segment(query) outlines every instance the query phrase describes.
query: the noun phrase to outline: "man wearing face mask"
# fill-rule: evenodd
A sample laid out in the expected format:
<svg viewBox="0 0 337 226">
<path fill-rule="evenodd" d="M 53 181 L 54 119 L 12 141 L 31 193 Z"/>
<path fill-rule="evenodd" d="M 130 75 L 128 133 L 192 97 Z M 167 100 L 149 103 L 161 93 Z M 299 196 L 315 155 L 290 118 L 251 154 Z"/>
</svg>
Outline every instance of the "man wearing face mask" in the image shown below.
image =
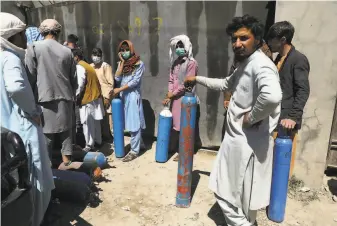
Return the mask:
<svg viewBox="0 0 337 226">
<path fill-rule="evenodd" d="M 184 95 L 185 91 L 184 83 L 184 79 L 189 76 L 197 76 L 198 70 L 198 66 L 197 62 L 193 57 L 192 48 L 192 44 L 189 38 L 185 35 L 180 35 L 173 37 L 170 41 L 170 56 L 171 62 L 170 75 L 168 85 L 168 92 L 165 99 L 162 101 L 163 105 L 167 105 L 171 103 L 172 116 L 173 120 L 173 128 L 171 134 L 170 148 L 170 152 L 176 152 L 178 148 L 179 140 L 180 125 L 181 105 L 181 100 Z M 201 142 L 199 132 L 198 120 L 200 116 L 200 108 L 198 104 L 197 113 L 197 119 L 195 135 L 196 135 L 196 146 L 201 147 Z M 178 161 L 179 157 L 178 154 L 172 161 Z M 195 87 L 191 92 L 195 93 Z"/>
<path fill-rule="evenodd" d="M 83 125 L 83 131 L 86 143 L 86 146 L 83 150 L 88 152 L 92 150 L 96 144 L 101 145 L 102 141 L 100 120 L 102 120 L 104 115 L 104 109 L 101 96 L 101 90 L 98 78 L 94 69 L 88 64 L 83 60 L 83 51 L 78 48 L 72 50 L 74 57 L 75 62 L 77 62 L 76 68 L 77 74 L 78 87 L 76 91 L 76 96 L 77 104 L 79 107 L 80 118 Z"/>
<path fill-rule="evenodd" d="M 272 172 L 273 152 L 274 140 L 272 134 L 274 129 L 277 125 L 280 114 L 280 106 L 282 95 L 277 68 L 274 64 L 259 48 L 262 42 L 264 27 L 255 17 L 247 15 L 241 17 L 235 17 L 226 29 L 227 34 L 231 37 L 233 50 L 238 64 L 236 69 L 231 76 L 221 79 L 210 78 L 198 76 L 186 78 L 185 83 L 199 83 L 211 89 L 221 91 L 232 91 L 232 97 L 227 110 L 226 129 L 223 141 L 221 145 L 211 174 L 209 187 L 215 194 L 216 199 L 223 212 L 228 226 L 250 226 L 255 225 L 257 210 L 269 205 Z"/>
<path fill-rule="evenodd" d="M 101 122 L 102 133 L 102 137 L 104 141 L 112 142 L 112 130 L 113 132 L 111 113 L 111 105 L 110 107 L 111 99 L 110 92 L 113 91 L 114 87 L 114 75 L 112 71 L 112 67 L 107 63 L 103 61 L 102 56 L 102 50 L 99 48 L 94 48 L 92 52 L 91 56 L 93 63 L 89 64 L 95 69 L 97 77 L 99 81 L 101 88 L 102 93 L 105 112 L 105 116 Z"/>
</svg>

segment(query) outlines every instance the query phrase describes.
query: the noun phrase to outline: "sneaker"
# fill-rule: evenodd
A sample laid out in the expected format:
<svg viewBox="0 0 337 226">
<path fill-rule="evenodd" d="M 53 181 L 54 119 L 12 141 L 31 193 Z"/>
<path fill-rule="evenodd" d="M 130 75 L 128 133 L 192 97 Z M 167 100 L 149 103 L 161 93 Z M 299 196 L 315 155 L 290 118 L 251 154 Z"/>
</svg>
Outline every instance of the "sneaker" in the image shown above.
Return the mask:
<svg viewBox="0 0 337 226">
<path fill-rule="evenodd" d="M 125 162 L 129 162 L 137 158 L 138 156 L 138 155 L 130 151 L 123 159 L 122 161 Z"/>
</svg>

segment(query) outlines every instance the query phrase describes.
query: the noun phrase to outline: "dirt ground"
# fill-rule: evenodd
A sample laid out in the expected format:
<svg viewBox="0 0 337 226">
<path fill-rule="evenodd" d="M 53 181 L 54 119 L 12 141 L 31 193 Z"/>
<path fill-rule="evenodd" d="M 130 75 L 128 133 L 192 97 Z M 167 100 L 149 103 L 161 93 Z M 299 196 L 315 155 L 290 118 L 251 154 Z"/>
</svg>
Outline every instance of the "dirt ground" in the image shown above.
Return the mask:
<svg viewBox="0 0 337 226">
<path fill-rule="evenodd" d="M 172 161 L 172 157 L 168 162 L 163 164 L 155 162 L 155 143 L 153 143 L 152 148 L 144 153 L 137 159 L 129 163 L 124 163 L 112 154 L 109 156 L 114 160 L 109 164 L 113 167 L 103 171 L 109 182 L 102 182 L 97 186 L 101 189 L 100 198 L 103 202 L 96 208 L 86 208 L 76 220 L 71 220 L 70 225 L 83 226 L 152 226 L 156 225 L 171 226 L 205 226 L 226 225 L 221 211 L 215 201 L 214 195 L 208 188 L 209 177 L 215 155 L 209 152 L 200 151 L 194 156 L 193 173 L 193 196 L 190 208 L 183 209 L 175 207 L 175 203 L 177 176 L 177 162 Z M 296 185 L 293 193 L 289 194 L 286 211 L 285 221 L 281 224 L 273 223 L 267 219 L 265 210 L 259 211 L 257 221 L 259 226 L 272 226 L 276 225 L 289 226 L 337 226 L 337 203 L 332 200 L 332 193 L 337 194 L 337 182 L 336 177 L 326 177 L 320 191 L 298 192 Z M 101 151 L 106 152 L 110 145 L 105 145 Z"/>
</svg>

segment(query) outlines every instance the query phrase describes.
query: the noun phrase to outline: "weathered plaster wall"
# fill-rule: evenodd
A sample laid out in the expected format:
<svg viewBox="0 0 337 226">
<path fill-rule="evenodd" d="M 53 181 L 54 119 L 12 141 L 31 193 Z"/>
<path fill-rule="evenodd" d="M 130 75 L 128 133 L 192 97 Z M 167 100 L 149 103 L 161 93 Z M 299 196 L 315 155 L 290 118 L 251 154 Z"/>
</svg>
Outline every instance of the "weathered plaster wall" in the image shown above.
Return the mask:
<svg viewBox="0 0 337 226">
<path fill-rule="evenodd" d="M 24 22 L 25 22 L 25 17 L 24 15 L 17 6 L 16 2 L 14 1 L 1 1 L 1 12 L 3 12 L 10 13 L 16 16 Z"/>
<path fill-rule="evenodd" d="M 310 81 L 311 91 L 310 97 L 306 106 L 303 121 L 303 127 L 299 134 L 299 138 L 297 150 L 297 156 L 294 174 L 310 186 L 317 187 L 321 185 L 324 172 L 328 147 L 337 89 L 337 59 L 336 55 L 337 49 L 336 43 L 337 39 L 337 32 L 335 28 L 337 27 L 337 2 L 322 2 L 306 1 L 300 2 L 278 1 L 276 8 L 276 21 L 288 20 L 294 25 L 295 29 L 294 46 L 309 58 L 311 69 L 309 77 Z"/>
<path fill-rule="evenodd" d="M 155 131 L 157 127 L 155 118 L 162 109 L 161 102 L 167 91 L 167 86 L 169 70 L 169 58 L 168 43 L 170 38 L 183 33 L 189 36 L 193 44 L 193 52 L 199 64 L 199 75 L 211 77 L 223 77 L 227 74 L 228 68 L 232 61 L 232 50 L 228 48 L 229 41 L 225 32 L 225 27 L 233 16 L 248 13 L 266 21 L 267 13 L 266 7 L 268 2 L 249 2 L 235 1 L 213 2 L 209 1 L 189 2 L 135 1 L 116 2 L 112 1 L 98 2 L 83 2 L 61 6 L 50 6 L 36 9 L 31 12 L 32 21 L 37 25 L 45 18 L 55 18 L 64 26 L 64 36 L 73 33 L 78 35 L 87 53 L 97 46 L 103 48 L 105 60 L 115 66 L 116 61 L 116 48 L 119 42 L 124 39 L 130 39 L 135 45 L 136 50 L 141 56 L 146 65 L 146 72 L 143 79 L 142 88 L 147 127 L 146 134 L 156 135 Z M 205 146 L 219 145 L 222 138 L 221 133 L 223 122 L 223 96 L 218 92 L 209 91 L 202 87 L 198 87 L 198 91 L 201 101 L 200 135 Z"/>
</svg>

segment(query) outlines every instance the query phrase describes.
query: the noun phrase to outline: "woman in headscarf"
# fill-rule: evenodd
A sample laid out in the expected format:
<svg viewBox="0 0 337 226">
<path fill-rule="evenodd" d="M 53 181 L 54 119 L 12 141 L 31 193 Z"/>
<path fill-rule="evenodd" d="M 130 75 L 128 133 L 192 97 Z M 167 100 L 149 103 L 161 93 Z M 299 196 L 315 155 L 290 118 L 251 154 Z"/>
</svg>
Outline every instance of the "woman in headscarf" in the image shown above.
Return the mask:
<svg viewBox="0 0 337 226">
<path fill-rule="evenodd" d="M 140 59 L 140 58 L 135 52 L 134 48 L 133 43 L 128 40 L 124 40 L 119 44 L 118 49 L 118 55 L 120 60 L 118 63 L 118 67 L 115 76 L 116 82 L 120 84 L 120 88 L 115 88 L 112 93 L 112 96 L 116 97 L 120 92 L 122 100 L 124 104 L 125 124 L 125 129 L 131 133 L 131 151 L 124 157 L 123 162 L 128 162 L 138 157 L 139 153 L 142 143 L 141 130 L 146 128 L 144 116 L 143 111 L 142 99 L 141 94 L 141 79 L 144 73 L 145 69 L 145 65 Z"/>
<path fill-rule="evenodd" d="M 35 102 L 33 92 L 28 80 L 24 65 L 24 61 L 26 44 L 25 30 L 26 26 L 19 18 L 11 14 L 1 12 L 0 15 L 1 20 L 0 24 L 1 48 L 0 60 L 1 70 L 1 86 L 0 90 L 1 94 L 1 126 L 18 134 L 22 139 L 25 146 L 29 161 L 29 169 L 32 188 L 34 207 L 33 226 L 39 226 L 41 223 L 50 201 L 51 191 L 54 187 L 52 172 L 50 166 L 45 138 L 40 124 L 40 117 L 41 111 Z"/>
<path fill-rule="evenodd" d="M 71 50 L 56 41 L 61 31 L 61 26 L 55 19 L 46 19 L 40 24 L 39 31 L 45 39 L 28 46 L 27 50 L 26 63 L 31 75 L 31 80 L 34 92 L 37 96 L 37 102 L 42 108 L 42 123 L 43 131 L 46 137 L 48 147 L 50 156 L 51 156 L 56 141 L 60 142 L 57 146 L 61 149 L 62 159 L 65 166 L 71 165 L 71 157 L 73 149 L 72 144 L 72 140 L 74 109 L 75 92 L 77 88 L 76 65 Z"/>
<path fill-rule="evenodd" d="M 188 76 L 197 76 L 198 70 L 198 66 L 197 62 L 193 57 L 192 48 L 192 44 L 189 38 L 185 35 L 180 35 L 173 37 L 170 41 L 170 45 L 169 54 L 171 62 L 170 75 L 168 85 L 168 92 L 165 99 L 163 100 L 163 104 L 167 105 L 171 102 L 172 113 L 173 121 L 173 129 L 171 133 L 170 152 L 176 152 L 178 147 L 179 141 L 180 124 L 181 106 L 181 99 L 184 95 L 185 91 L 184 83 L 184 79 Z M 198 119 L 200 114 L 200 109 L 198 104 L 197 116 L 196 129 L 195 133 L 196 137 L 196 147 L 201 146 L 201 143 L 199 135 Z M 179 157 L 178 154 L 174 159 L 174 161 L 178 161 Z M 195 93 L 195 86 L 192 91 Z"/>
</svg>

